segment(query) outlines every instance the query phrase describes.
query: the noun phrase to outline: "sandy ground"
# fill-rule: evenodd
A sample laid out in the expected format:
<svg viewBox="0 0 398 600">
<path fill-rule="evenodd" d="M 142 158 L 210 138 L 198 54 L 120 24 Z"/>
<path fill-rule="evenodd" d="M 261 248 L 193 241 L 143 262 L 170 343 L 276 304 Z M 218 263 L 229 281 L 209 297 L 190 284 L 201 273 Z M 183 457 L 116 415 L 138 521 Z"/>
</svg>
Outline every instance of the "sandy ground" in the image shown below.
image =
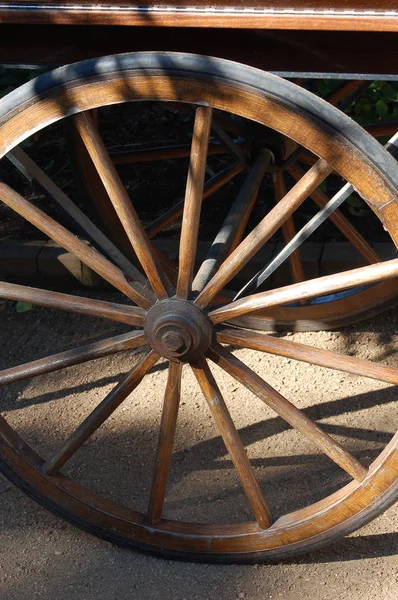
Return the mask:
<svg viewBox="0 0 398 600">
<path fill-rule="evenodd" d="M 79 530 L 48 513 L 1 477 L 0 482 L 0 596 L 1 600 L 55 599 L 59 600 L 190 599 L 311 599 L 396 600 L 398 596 L 398 511 L 395 507 L 353 535 L 313 554 L 268 565 L 209 565 L 171 561 L 122 549 Z M 370 463 L 398 427 L 396 389 L 387 384 L 241 349 L 237 355 L 337 439 L 366 465 Z M 291 430 L 257 399 L 216 368 L 214 372 L 245 445 L 273 514 L 282 514 L 326 496 L 349 480 L 347 476 L 298 433 Z M 67 465 L 67 474 L 105 496 L 145 511 L 149 492 L 166 371 L 164 363 L 159 363 L 130 397 Z M 251 519 L 251 513 L 208 409 L 189 368 L 185 366 L 181 409 L 166 503 L 166 515 L 175 519 L 231 522 Z M 12 425 L 44 456 L 50 456 L 63 440 L 136 361 L 141 353 L 132 351 L 23 382 L 2 390 L 0 408 Z M 125 331 L 126 327 L 88 318 L 35 309 L 19 315 L 12 304 L 5 304 L 1 313 L 0 369 Z M 398 310 L 359 325 L 336 332 L 302 333 L 288 334 L 285 338 L 398 366 Z"/>
</svg>

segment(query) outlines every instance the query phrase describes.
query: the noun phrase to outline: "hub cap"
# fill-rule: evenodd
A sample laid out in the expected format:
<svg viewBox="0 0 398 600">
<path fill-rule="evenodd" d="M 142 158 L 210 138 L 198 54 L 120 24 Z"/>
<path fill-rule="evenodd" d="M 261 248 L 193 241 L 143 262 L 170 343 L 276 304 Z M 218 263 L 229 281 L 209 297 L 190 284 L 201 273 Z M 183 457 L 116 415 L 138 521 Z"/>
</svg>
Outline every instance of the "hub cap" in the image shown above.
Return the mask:
<svg viewBox="0 0 398 600">
<path fill-rule="evenodd" d="M 212 325 L 207 316 L 191 302 L 173 298 L 158 302 L 149 310 L 145 323 L 145 331 L 148 342 L 155 351 L 162 356 L 171 360 L 184 362 L 193 361 L 203 356 L 209 347 L 212 339 Z"/>
</svg>

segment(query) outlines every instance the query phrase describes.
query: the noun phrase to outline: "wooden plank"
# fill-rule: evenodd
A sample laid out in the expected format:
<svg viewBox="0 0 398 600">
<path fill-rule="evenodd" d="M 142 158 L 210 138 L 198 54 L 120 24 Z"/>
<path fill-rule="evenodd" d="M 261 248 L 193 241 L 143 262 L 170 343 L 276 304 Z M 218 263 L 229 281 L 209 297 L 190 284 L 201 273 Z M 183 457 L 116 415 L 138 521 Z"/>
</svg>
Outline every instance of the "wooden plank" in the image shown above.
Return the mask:
<svg viewBox="0 0 398 600">
<path fill-rule="evenodd" d="M 51 37 L 46 25 L 9 24 L 1 26 L 2 42 L 0 46 L 0 61 L 15 64 L 37 63 L 59 65 L 111 54 L 138 51 L 177 51 L 216 56 L 233 60 L 265 70 L 306 74 L 340 74 L 352 80 L 354 74 L 378 74 L 380 79 L 387 75 L 397 74 L 398 48 L 394 33 L 335 31 L 278 31 L 277 36 L 273 30 L 257 30 L 254 35 L 250 29 L 207 29 L 204 41 L 203 28 L 183 28 L 136 27 L 132 37 L 130 27 L 112 27 L 89 25 L 83 27 L 71 24 L 67 26 L 53 25 Z"/>
<path fill-rule="evenodd" d="M 308 5 L 304 8 L 295 7 L 265 6 L 241 9 L 233 7 L 223 7 L 218 10 L 198 10 L 189 6 L 182 10 L 173 6 L 166 10 L 160 6 L 144 7 L 132 6 L 116 10 L 111 7 L 93 5 L 87 8 L 78 8 L 72 4 L 63 8 L 59 7 L 56 2 L 49 3 L 42 7 L 37 6 L 32 10 L 27 2 L 18 3 L 14 9 L 7 4 L 0 5 L 0 23 L 15 23 L 73 25 L 107 25 L 173 27 L 240 28 L 257 29 L 298 30 L 369 31 L 398 31 L 398 17 L 395 3 L 392 7 L 387 4 L 390 0 L 385 0 L 376 10 L 372 2 L 372 14 L 367 13 L 365 8 L 354 8 L 350 11 L 346 5 L 334 8 L 330 11 L 330 6 L 317 6 L 308 13 Z"/>
</svg>

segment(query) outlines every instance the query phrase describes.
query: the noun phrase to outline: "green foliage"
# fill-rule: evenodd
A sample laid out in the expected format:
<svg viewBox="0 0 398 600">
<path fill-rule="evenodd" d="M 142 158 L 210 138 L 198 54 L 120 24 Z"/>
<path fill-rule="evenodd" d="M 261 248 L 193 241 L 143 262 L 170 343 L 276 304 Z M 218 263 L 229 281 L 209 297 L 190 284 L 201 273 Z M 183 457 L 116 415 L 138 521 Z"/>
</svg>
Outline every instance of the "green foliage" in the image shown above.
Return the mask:
<svg viewBox="0 0 398 600">
<path fill-rule="evenodd" d="M 16 312 L 21 313 L 27 312 L 31 310 L 32 310 L 33 307 L 32 304 L 25 302 L 17 302 L 16 305 Z"/>
<path fill-rule="evenodd" d="M 344 111 L 348 114 L 361 125 L 366 125 L 381 122 L 398 121 L 398 82 L 392 81 L 376 81 L 369 83 L 368 89 L 363 90 L 357 98 L 354 92 L 350 103 L 349 98 Z M 318 80 L 315 85 L 315 92 L 322 97 L 327 97 L 339 87 L 342 83 L 341 81 L 331 80 Z M 347 102 L 345 98 L 343 102 Z"/>
<path fill-rule="evenodd" d="M 374 82 L 369 87 L 352 105 L 348 113 L 352 112 L 351 116 L 361 124 L 365 124 L 374 123 L 380 121 L 385 122 L 398 120 L 398 82 Z"/>
<path fill-rule="evenodd" d="M 333 92 L 341 85 L 341 81 L 337 80 L 329 79 L 319 79 L 321 80 L 316 80 L 315 85 L 314 93 L 315 93 L 323 98 L 327 97 Z"/>
</svg>

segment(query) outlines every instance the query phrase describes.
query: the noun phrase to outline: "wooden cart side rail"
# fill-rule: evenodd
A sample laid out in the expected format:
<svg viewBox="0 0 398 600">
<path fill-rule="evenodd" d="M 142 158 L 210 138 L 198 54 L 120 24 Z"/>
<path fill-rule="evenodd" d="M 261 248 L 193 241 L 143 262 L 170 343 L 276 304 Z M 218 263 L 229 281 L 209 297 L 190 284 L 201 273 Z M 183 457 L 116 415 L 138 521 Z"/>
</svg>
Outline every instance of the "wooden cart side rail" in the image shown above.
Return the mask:
<svg viewBox="0 0 398 600">
<path fill-rule="evenodd" d="M 352 6 L 333 0 L 333 8 L 318 1 L 310 3 L 299 0 L 286 0 L 275 5 L 241 6 L 224 5 L 219 1 L 217 6 L 206 6 L 203 0 L 198 0 L 194 5 L 179 5 L 178 2 L 170 5 L 140 5 L 133 2 L 103 3 L 87 2 L 0 2 L 0 24 L 11 23 L 44 24 L 148 26 L 171 27 L 202 27 L 254 29 L 301 30 L 368 31 L 398 32 L 398 10 L 394 0 L 352 0 Z"/>
</svg>

